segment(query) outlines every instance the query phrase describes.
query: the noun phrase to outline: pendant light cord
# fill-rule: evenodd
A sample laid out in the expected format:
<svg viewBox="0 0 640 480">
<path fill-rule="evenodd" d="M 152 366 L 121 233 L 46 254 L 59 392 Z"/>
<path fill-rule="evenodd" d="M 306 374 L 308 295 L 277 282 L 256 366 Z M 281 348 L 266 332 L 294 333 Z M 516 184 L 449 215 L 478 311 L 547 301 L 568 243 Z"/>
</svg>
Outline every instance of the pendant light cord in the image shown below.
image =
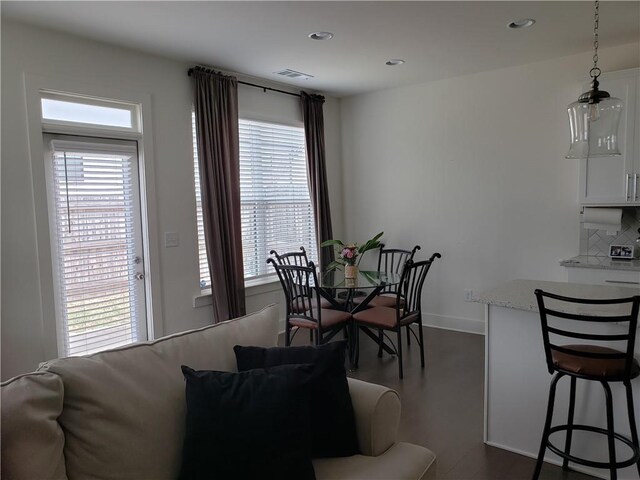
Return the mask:
<svg viewBox="0 0 640 480">
<path fill-rule="evenodd" d="M 591 78 L 597 79 L 601 73 L 601 71 L 597 65 L 598 61 L 599 34 L 598 32 L 599 26 L 599 1 L 597 0 L 595 2 L 594 23 L 594 27 L 593 46 L 594 50 L 593 59 L 593 66 L 590 72 Z"/>
</svg>

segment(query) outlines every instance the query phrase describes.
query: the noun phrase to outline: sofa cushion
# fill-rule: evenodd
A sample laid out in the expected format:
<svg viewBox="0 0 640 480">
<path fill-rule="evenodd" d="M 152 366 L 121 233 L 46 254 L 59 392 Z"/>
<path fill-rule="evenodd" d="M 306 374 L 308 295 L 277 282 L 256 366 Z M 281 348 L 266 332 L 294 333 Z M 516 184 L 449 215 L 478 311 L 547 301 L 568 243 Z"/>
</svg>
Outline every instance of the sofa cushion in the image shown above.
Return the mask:
<svg viewBox="0 0 640 480">
<path fill-rule="evenodd" d="M 187 364 L 198 370 L 235 370 L 234 344 L 247 343 L 271 347 L 277 343 L 278 322 L 277 307 L 270 306 L 252 315 L 196 330 L 188 331 L 150 342 L 140 343 L 84 357 L 58 359 L 46 363 L 40 368 L 60 375 L 64 385 L 64 411 L 58 420 L 65 432 L 66 440 L 64 451 L 69 478 L 134 479 L 176 479 L 180 468 L 186 415 L 185 384 L 180 365 Z"/>
<path fill-rule="evenodd" d="M 63 456 L 64 434 L 58 422 L 63 406 L 63 384 L 59 376 L 50 373 L 42 372 L 19 376 L 1 384 L 1 478 L 7 480 L 58 479 L 66 479 L 65 461 Z"/>
<path fill-rule="evenodd" d="M 434 480 L 436 476 L 436 457 L 434 453 L 423 447 L 407 443 L 399 442 L 380 455 L 374 457 L 370 456 L 358 455 L 350 457 L 318 459 L 313 460 L 317 480 L 347 479 L 352 480 Z"/>
<path fill-rule="evenodd" d="M 270 348 L 235 346 L 234 350 L 237 358 L 238 370 L 242 371 L 257 368 L 267 368 L 280 365 L 312 363 L 316 366 L 312 386 L 311 406 L 313 422 L 312 453 L 313 457 L 326 457 L 349 456 L 359 453 L 353 408 L 345 371 L 345 353 L 347 342 L 339 341 L 317 346 L 277 347 Z"/>
<path fill-rule="evenodd" d="M 287 480 L 315 480 L 311 458 L 311 422 L 309 403 L 310 384 L 314 371 L 314 365 L 284 365 L 266 369 L 257 369 L 239 373 L 208 371 L 196 371 L 183 366 L 183 371 L 186 381 L 187 416 L 181 475 L 181 480 L 208 479 L 256 478 Z"/>
</svg>

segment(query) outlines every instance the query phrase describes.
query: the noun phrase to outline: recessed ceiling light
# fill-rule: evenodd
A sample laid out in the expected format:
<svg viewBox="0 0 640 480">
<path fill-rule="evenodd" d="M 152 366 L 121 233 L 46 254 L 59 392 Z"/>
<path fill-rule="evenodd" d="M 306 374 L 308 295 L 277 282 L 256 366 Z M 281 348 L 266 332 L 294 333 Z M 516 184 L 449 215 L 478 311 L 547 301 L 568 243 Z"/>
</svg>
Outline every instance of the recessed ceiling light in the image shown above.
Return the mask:
<svg viewBox="0 0 640 480">
<path fill-rule="evenodd" d="M 328 40 L 334 37 L 334 34 L 330 32 L 324 31 L 320 31 L 318 32 L 314 32 L 309 34 L 308 37 L 314 40 Z"/>
<path fill-rule="evenodd" d="M 391 59 L 387 61 L 386 60 L 385 65 L 390 66 L 394 66 L 401 65 L 405 63 L 405 60 L 399 59 Z"/>
<path fill-rule="evenodd" d="M 511 29 L 519 29 L 526 28 L 530 27 L 536 23 L 535 19 L 527 18 L 523 18 L 525 19 L 521 19 L 508 23 L 507 27 Z"/>
</svg>

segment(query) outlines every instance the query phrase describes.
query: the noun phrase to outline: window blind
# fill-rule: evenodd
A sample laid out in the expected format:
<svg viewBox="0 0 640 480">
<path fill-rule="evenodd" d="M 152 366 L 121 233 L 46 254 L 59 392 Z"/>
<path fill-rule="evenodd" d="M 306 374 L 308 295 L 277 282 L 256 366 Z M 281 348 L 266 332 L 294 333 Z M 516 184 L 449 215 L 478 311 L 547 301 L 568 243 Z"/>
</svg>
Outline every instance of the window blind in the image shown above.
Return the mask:
<svg viewBox="0 0 640 480">
<path fill-rule="evenodd" d="M 255 278 L 273 273 L 273 269 L 266 263 L 270 250 L 274 249 L 280 253 L 297 250 L 304 245 L 310 259 L 317 259 L 314 218 L 308 187 L 304 128 L 241 119 L 239 123 L 241 204 L 244 269 L 245 278 Z"/>
<path fill-rule="evenodd" d="M 136 289 L 135 200 L 133 163 L 136 158 L 135 146 L 118 146 L 113 149 L 93 149 L 85 145 L 53 140 L 51 144 L 53 152 L 53 213 L 55 221 L 56 265 L 57 284 L 63 329 L 65 353 L 69 355 L 80 355 L 130 343 L 140 339 L 136 321 L 138 310 Z"/>
<path fill-rule="evenodd" d="M 201 187 L 197 141 L 195 117 L 195 112 L 192 110 L 192 138 L 194 165 L 195 188 L 196 198 L 197 242 L 198 240 L 198 257 L 200 277 L 200 289 L 210 288 L 211 284 L 204 232 L 202 201 Z"/>
<path fill-rule="evenodd" d="M 304 128 L 250 120 L 240 119 L 239 124 L 241 203 L 242 236 L 245 280 L 275 273 L 266 262 L 270 250 L 281 252 L 298 251 L 300 246 L 304 246 L 310 259 L 317 260 L 314 216 L 308 188 Z M 192 118 L 194 137 L 194 148 L 199 255 L 201 286 L 210 284 L 204 237 L 197 156 L 195 113 Z"/>
</svg>

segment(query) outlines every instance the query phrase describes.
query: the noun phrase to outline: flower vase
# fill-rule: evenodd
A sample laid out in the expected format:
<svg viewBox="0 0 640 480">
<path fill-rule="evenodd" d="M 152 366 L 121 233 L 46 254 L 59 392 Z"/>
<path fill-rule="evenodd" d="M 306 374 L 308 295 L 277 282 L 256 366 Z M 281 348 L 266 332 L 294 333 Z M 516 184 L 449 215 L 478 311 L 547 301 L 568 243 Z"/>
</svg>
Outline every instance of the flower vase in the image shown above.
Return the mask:
<svg viewBox="0 0 640 480">
<path fill-rule="evenodd" d="M 353 279 L 357 278 L 358 272 L 358 266 L 354 265 L 346 265 L 345 267 L 345 271 L 344 275 L 346 279 Z"/>
</svg>

